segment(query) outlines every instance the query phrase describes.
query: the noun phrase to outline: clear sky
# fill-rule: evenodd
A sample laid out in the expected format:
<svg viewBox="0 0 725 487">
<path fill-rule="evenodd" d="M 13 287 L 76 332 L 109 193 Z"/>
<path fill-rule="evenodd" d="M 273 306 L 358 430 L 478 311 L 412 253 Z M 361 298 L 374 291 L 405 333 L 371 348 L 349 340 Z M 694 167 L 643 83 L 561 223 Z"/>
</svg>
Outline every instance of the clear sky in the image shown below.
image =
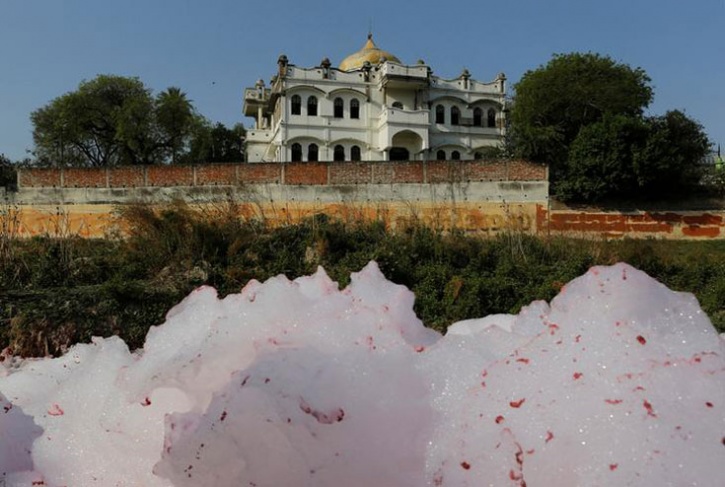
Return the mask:
<svg viewBox="0 0 725 487">
<path fill-rule="evenodd" d="M 33 145 L 30 113 L 60 95 L 77 88 L 79 82 L 105 73 L 139 77 L 154 93 L 175 85 L 187 93 L 199 112 L 214 122 L 251 124 L 241 113 L 243 89 L 262 77 L 267 83 L 275 71 L 277 57 L 284 52 L 292 64 L 305 67 L 317 66 L 323 57 L 329 57 L 335 66 L 346 56 L 362 47 L 371 24 L 376 44 L 410 65 L 423 58 L 440 77 L 455 78 L 465 66 L 476 80 L 489 81 L 502 71 L 513 84 L 526 71 L 547 63 L 553 53 L 596 51 L 649 73 L 656 95 L 648 113 L 661 114 L 670 109 L 680 109 L 701 123 L 713 142 L 725 145 L 725 0 L 471 0 L 467 1 L 395 0 L 257 0 L 0 0 L 0 152 L 13 159 L 21 159 Z"/>
</svg>

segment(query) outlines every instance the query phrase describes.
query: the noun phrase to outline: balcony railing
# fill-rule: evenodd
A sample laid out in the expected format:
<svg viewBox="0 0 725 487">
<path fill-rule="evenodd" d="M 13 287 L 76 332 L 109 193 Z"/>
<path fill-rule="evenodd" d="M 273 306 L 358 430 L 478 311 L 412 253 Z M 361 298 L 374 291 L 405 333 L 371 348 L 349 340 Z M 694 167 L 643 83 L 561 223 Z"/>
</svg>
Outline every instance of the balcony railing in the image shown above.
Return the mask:
<svg viewBox="0 0 725 487">
<path fill-rule="evenodd" d="M 430 123 L 430 117 L 428 109 L 418 110 L 408 110 L 389 107 L 385 107 L 382 112 L 379 118 L 379 126 L 386 124 L 405 124 L 417 126 L 428 126 Z"/>
</svg>

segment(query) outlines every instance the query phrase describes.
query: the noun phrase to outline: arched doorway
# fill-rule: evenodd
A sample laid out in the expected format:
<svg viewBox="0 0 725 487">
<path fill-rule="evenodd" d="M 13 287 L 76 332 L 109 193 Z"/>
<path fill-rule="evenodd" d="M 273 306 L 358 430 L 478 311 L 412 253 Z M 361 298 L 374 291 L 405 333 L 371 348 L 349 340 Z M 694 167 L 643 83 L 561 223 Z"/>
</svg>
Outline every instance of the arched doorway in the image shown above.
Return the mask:
<svg viewBox="0 0 725 487">
<path fill-rule="evenodd" d="M 410 160 L 410 153 L 408 149 L 401 147 L 392 147 L 389 152 L 389 161 L 406 161 Z"/>
<path fill-rule="evenodd" d="M 423 141 L 420 135 L 408 130 L 405 130 L 395 134 L 392 138 L 392 146 L 389 150 L 389 160 L 394 161 L 399 161 L 416 160 L 417 156 L 422 150 Z"/>
</svg>

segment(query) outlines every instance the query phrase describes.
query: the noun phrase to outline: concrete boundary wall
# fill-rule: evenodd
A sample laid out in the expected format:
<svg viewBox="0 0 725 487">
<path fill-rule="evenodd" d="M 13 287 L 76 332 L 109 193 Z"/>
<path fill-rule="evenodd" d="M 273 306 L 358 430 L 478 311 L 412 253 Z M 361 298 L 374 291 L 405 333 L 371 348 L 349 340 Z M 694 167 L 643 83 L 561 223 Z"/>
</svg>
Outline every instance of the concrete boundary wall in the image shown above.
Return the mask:
<svg viewBox="0 0 725 487">
<path fill-rule="evenodd" d="M 391 229 L 402 228 L 414 223 L 423 224 L 446 230 L 454 228 L 483 236 L 490 236 L 511 231 L 543 236 L 564 236 L 589 239 L 645 238 L 691 240 L 725 239 L 725 211 L 653 212 L 611 212 L 548 210 L 546 204 L 532 202 L 512 203 L 507 202 L 435 201 L 358 201 L 352 200 L 335 202 L 291 200 L 281 201 L 269 201 L 261 198 L 235 202 L 234 208 L 240 218 L 264 220 L 273 225 L 291 224 L 320 213 L 346 221 L 356 221 L 360 219 L 384 221 Z M 95 203 L 91 204 L 57 204 L 13 205 L 10 221 L 17 225 L 13 234 L 25 237 L 36 235 L 98 237 L 125 234 L 124 221 L 118 218 L 119 204 Z M 207 213 L 230 207 L 218 202 L 193 202 L 191 207 Z M 9 215 L 0 211 L 0 220 Z"/>
<path fill-rule="evenodd" d="M 21 188 L 11 196 L 12 203 L 24 205 L 83 205 L 96 204 L 165 203 L 176 200 L 182 200 L 191 203 L 209 203 L 222 201 L 275 203 L 294 202 L 321 203 L 369 203 L 373 204 L 406 202 L 413 204 L 424 203 L 448 205 L 458 202 L 505 202 L 546 204 L 548 200 L 548 183 L 544 181 L 483 181 L 475 182 L 425 184 L 412 183 L 402 184 L 292 185 L 270 184 L 252 184 L 229 186 L 198 186 L 111 188 Z"/>
<path fill-rule="evenodd" d="M 109 168 L 23 168 L 18 170 L 18 188 L 108 188 L 177 187 L 231 186 L 243 184 L 318 185 L 390 184 L 430 184 L 451 182 L 502 181 L 548 181 L 547 166 L 523 161 L 439 161 L 413 162 L 339 162 L 216 164 L 193 166 L 140 166 Z"/>
<path fill-rule="evenodd" d="M 8 207 L 0 213 L 0 219 L 13 211 L 18 217 L 18 234 L 24 236 L 52 234 L 62 227 L 64 232 L 91 238 L 124 233 L 123 224 L 117 217 L 119 208 L 134 203 L 161 205 L 177 200 L 182 200 L 205 211 L 226 202 L 234 202 L 242 218 L 262 218 L 273 224 L 289 224 L 322 212 L 348 221 L 358 218 L 383 220 L 393 229 L 415 222 L 447 229 L 456 228 L 485 236 L 513 230 L 535 235 L 597 238 L 725 239 L 725 210 L 681 211 L 602 211 L 595 209 L 552 209 L 548 195 L 548 172 L 545 166 L 519 161 L 433 161 L 429 162 L 396 162 L 257 164 L 215 164 L 200 166 L 158 166 L 103 169 L 19 169 L 17 190 L 0 193 Z"/>
<path fill-rule="evenodd" d="M 415 223 L 446 229 L 456 228 L 489 235 L 513 228 L 532 234 L 536 233 L 537 207 L 548 206 L 548 175 L 547 166 L 520 161 L 433 161 L 429 162 L 332 162 L 273 164 L 214 164 L 199 166 L 159 166 L 100 169 L 20 169 L 18 175 L 18 190 L 7 197 L 20 214 L 19 234 L 25 236 L 52 234 L 60 228 L 67 234 L 95 237 L 124 234 L 123 221 L 117 217 L 124 205 L 141 203 L 159 206 L 181 200 L 202 211 L 212 211 L 231 202 L 241 218 L 263 219 L 273 225 L 288 224 L 322 213 L 348 221 L 361 218 L 382 220 L 392 229 Z"/>
</svg>

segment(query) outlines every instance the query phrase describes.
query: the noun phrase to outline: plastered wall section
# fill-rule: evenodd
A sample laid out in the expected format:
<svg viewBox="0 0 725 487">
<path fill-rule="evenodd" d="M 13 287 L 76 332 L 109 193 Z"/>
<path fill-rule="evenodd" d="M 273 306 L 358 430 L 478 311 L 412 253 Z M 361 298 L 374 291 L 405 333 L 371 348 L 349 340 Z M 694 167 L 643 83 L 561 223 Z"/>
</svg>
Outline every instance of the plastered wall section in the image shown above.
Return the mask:
<svg viewBox="0 0 725 487">
<path fill-rule="evenodd" d="M 351 200 L 343 202 L 306 201 L 299 199 L 277 201 L 244 201 L 235 205 L 235 212 L 240 218 L 264 220 L 272 225 L 292 224 L 321 212 L 347 222 L 361 219 L 382 221 L 393 230 L 420 223 L 442 229 L 459 229 L 484 236 L 491 236 L 511 231 L 544 236 L 564 236 L 595 239 L 642 238 L 704 240 L 725 238 L 725 212 L 639 212 L 635 213 L 554 211 L 549 213 L 544 204 L 536 203 L 475 202 L 465 201 L 451 203 L 419 201 L 414 203 L 402 201 L 384 202 L 366 202 Z M 8 219 L 9 224 L 4 226 L 14 235 L 27 237 L 35 235 L 65 236 L 78 235 L 83 237 L 100 238 L 125 235 L 127 229 L 123 220 L 118 217 L 118 210 L 124 205 L 106 204 L 90 205 L 15 205 L 0 211 L 0 219 Z M 227 206 L 208 202 L 198 202 L 191 205 L 207 214 L 222 210 L 226 211 Z"/>
<path fill-rule="evenodd" d="M 289 224 L 320 213 L 344 220 L 364 218 L 384 221 L 392 229 L 420 223 L 443 229 L 459 228 L 468 231 L 492 235 L 505 230 L 515 229 L 532 234 L 536 232 L 537 208 L 548 201 L 547 170 L 545 166 L 523 162 L 483 161 L 437 162 L 415 162 L 260 164 L 226 164 L 194 166 L 129 167 L 109 169 L 41 169 L 21 170 L 19 174 L 19 190 L 13 197 L 18 222 L 16 233 L 25 236 L 44 234 L 75 234 L 87 237 L 102 237 L 125 234 L 126 229 L 118 214 L 125 205 L 143 203 L 161 206 L 180 199 L 202 211 L 213 211 L 223 203 L 232 201 L 240 217 L 262 219 L 273 225 Z"/>
<path fill-rule="evenodd" d="M 354 204 L 343 203 L 325 204 L 305 202 L 286 202 L 278 205 L 269 204 L 241 203 L 234 207 L 235 214 L 242 219 L 262 220 L 273 226 L 292 224 L 321 213 L 343 221 L 353 222 L 361 219 L 384 222 L 389 229 L 398 230 L 421 224 L 442 230 L 459 229 L 487 236 L 493 236 L 502 232 L 515 230 L 531 234 L 535 233 L 536 206 L 528 204 L 461 204 L 451 207 L 428 204 L 411 205 L 398 203 L 374 204 Z M 106 238 L 123 237 L 128 231 L 127 223 L 115 213 L 116 207 L 112 205 L 95 205 L 91 208 L 78 206 L 68 207 L 59 212 L 55 207 L 22 207 L 12 231 L 15 236 L 22 237 L 45 235 L 56 237 L 80 236 L 87 238 Z M 228 212 L 229 208 L 220 209 L 218 205 L 205 203 L 193 205 L 195 209 L 208 215 L 221 211 Z"/>
<path fill-rule="evenodd" d="M 88 237 L 124 236 L 127 228 L 120 216 L 123 209 L 140 201 L 160 208 L 181 199 L 192 207 L 209 214 L 233 208 L 240 218 L 262 220 L 272 225 L 291 224 L 321 213 L 346 221 L 361 219 L 382 221 L 392 230 L 419 223 L 446 230 L 455 228 L 490 235 L 513 229 L 531 234 L 536 233 L 537 207 L 545 203 L 547 188 L 546 183 L 478 182 L 449 184 L 403 184 L 318 186 L 248 185 L 243 188 L 226 187 L 196 192 L 182 188 L 130 189 L 115 195 L 116 201 L 111 202 L 106 189 L 99 195 L 89 188 L 77 189 L 70 193 L 64 190 L 28 190 L 24 193 L 42 191 L 31 196 L 32 204 L 17 201 L 9 206 L 18 223 L 16 233 L 21 236 L 46 235 L 77 235 Z M 60 195 L 65 199 L 60 203 L 56 200 Z M 522 194 L 527 194 L 526 200 L 520 200 Z M 95 203 L 83 202 L 95 199 Z"/>
<path fill-rule="evenodd" d="M 109 169 L 22 169 L 19 174 L 19 192 L 8 195 L 5 214 L 16 212 L 16 231 L 23 235 L 69 232 L 88 237 L 99 237 L 124 233 L 123 225 L 116 215 L 120 207 L 137 202 L 162 205 L 179 198 L 202 209 L 227 200 L 235 201 L 241 218 L 262 218 L 273 224 L 293 223 L 318 213 L 325 213 L 341 219 L 380 219 L 393 229 L 416 222 L 447 229 L 456 228 L 487 235 L 514 230 L 541 235 L 562 235 L 589 238 L 725 239 L 725 211 L 690 211 L 686 212 L 565 210 L 549 210 L 546 167 L 525 162 L 480 161 L 444 162 L 418 162 L 259 164 L 227 164 L 191 166 L 128 167 Z"/>
</svg>

